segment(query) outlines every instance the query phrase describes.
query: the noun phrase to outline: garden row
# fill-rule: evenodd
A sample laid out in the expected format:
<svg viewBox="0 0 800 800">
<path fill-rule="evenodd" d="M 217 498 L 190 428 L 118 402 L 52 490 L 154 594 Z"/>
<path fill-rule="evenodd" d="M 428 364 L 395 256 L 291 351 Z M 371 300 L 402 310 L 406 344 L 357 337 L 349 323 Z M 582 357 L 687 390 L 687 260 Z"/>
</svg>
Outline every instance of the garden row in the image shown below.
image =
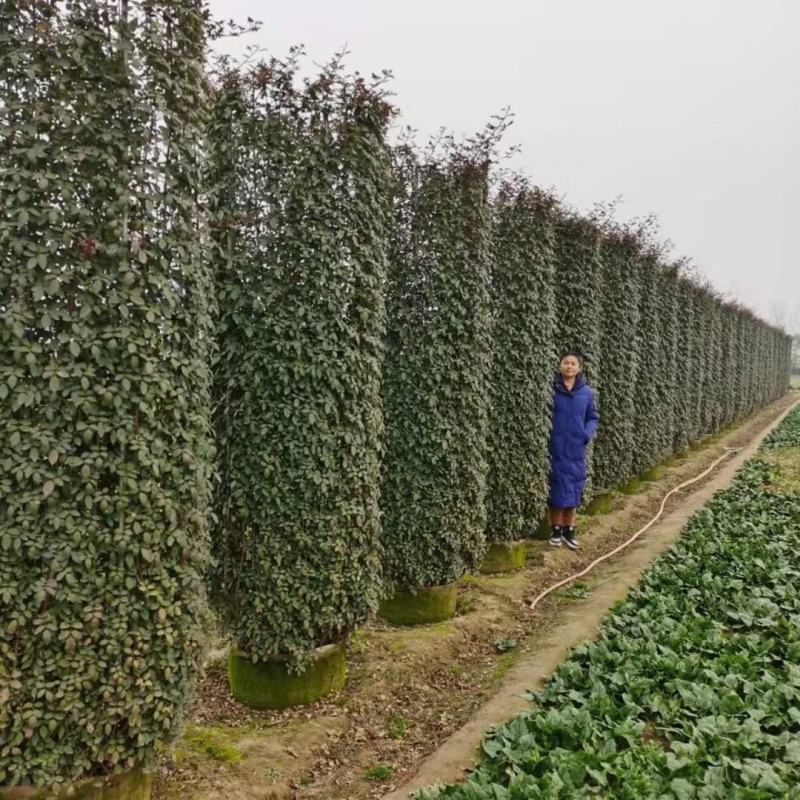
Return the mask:
<svg viewBox="0 0 800 800">
<path fill-rule="evenodd" d="M 317 692 L 341 683 L 343 638 L 379 607 L 393 620 L 421 619 L 420 612 L 451 613 L 455 579 L 480 565 L 488 542 L 503 545 L 524 538 L 537 524 L 546 497 L 552 373 L 559 349 L 578 347 L 584 352 L 602 417 L 592 468 L 594 495 L 602 495 L 782 394 L 788 382 L 788 338 L 741 308 L 722 301 L 664 258 L 646 233 L 571 212 L 521 178 L 493 179 L 491 168 L 503 123 L 460 145 L 447 138 L 425 151 L 386 143 L 392 110 L 380 82 L 368 84 L 332 63 L 316 80 L 299 81 L 293 58 L 240 70 L 204 67 L 208 35 L 219 33 L 200 0 L 132 0 L 123 3 L 0 1 L 0 442 L 0 784 L 45 784 L 147 765 L 178 730 L 203 650 L 207 584 L 234 642 L 232 680 L 237 695 L 251 702 L 285 702 L 290 674 L 314 665 Z M 308 700 L 311 677 L 289 699 Z"/>
<path fill-rule="evenodd" d="M 484 762 L 464 785 L 425 790 L 416 795 L 417 800 L 553 800 L 597 795 L 614 800 L 648 798 L 763 800 L 800 797 L 800 471 L 800 407 L 796 407 L 764 442 L 760 454 L 746 462 L 729 488 L 716 494 L 710 503 L 691 518 L 679 542 L 652 566 L 637 589 L 605 620 L 600 640 L 576 648 L 541 691 L 530 694 L 535 706 L 489 734 L 483 745 Z"/>
</svg>

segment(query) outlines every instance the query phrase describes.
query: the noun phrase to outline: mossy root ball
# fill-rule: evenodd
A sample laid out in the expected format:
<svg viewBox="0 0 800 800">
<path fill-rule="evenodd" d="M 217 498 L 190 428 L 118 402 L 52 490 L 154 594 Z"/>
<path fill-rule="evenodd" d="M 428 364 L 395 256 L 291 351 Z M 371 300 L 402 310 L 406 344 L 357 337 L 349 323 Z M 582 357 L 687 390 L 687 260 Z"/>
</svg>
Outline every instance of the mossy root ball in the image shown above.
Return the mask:
<svg viewBox="0 0 800 800">
<path fill-rule="evenodd" d="M 0 787 L 0 800 L 151 800 L 151 775 L 146 774 L 139 769 L 134 769 L 107 776 L 91 778 L 64 784 L 58 788 L 29 787 L 29 786 Z"/>
<path fill-rule="evenodd" d="M 384 619 L 394 624 L 408 626 L 440 622 L 451 618 L 455 613 L 457 597 L 457 588 L 455 584 L 448 585 L 419 588 L 413 592 L 406 590 L 399 590 L 392 597 L 382 601 L 379 608 L 379 615 Z"/>
<path fill-rule="evenodd" d="M 516 571 L 522 569 L 526 562 L 526 546 L 525 541 L 517 541 L 513 542 L 494 542 L 489 544 L 479 571 L 484 574 L 490 574 Z"/>
<path fill-rule="evenodd" d="M 243 653 L 235 648 L 231 649 L 229 656 L 229 682 L 232 695 L 246 705 L 257 708 L 281 709 L 311 703 L 345 686 L 347 672 L 346 655 L 344 641 L 317 648 L 306 670 L 298 675 L 288 671 L 285 660 L 281 656 L 254 663 Z"/>
</svg>

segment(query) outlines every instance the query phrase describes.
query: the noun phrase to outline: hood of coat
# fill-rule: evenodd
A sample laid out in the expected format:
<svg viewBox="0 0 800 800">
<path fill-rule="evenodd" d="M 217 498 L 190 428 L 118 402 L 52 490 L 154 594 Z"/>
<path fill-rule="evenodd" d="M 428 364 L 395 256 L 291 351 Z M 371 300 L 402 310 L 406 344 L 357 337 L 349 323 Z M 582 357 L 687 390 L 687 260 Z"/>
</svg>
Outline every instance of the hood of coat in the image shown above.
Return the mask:
<svg viewBox="0 0 800 800">
<path fill-rule="evenodd" d="M 575 382 L 571 391 L 566 388 L 563 377 L 559 372 L 553 380 L 554 389 L 564 394 L 573 394 L 577 392 L 585 386 L 587 386 L 585 379 L 582 373 L 578 373 L 575 379 Z"/>
</svg>

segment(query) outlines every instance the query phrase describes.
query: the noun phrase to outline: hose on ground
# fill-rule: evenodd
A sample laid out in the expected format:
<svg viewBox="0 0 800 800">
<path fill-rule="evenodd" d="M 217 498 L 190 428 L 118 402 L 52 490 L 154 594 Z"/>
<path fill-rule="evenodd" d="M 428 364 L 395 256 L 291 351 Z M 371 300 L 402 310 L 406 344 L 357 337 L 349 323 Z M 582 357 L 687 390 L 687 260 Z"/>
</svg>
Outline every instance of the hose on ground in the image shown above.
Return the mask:
<svg viewBox="0 0 800 800">
<path fill-rule="evenodd" d="M 663 512 L 668 498 L 675 493 L 708 475 L 718 464 L 732 454 L 742 449 L 741 447 L 735 448 L 726 447 L 724 454 L 717 459 L 705 470 L 697 476 L 682 483 L 670 490 L 663 498 L 658 512 L 650 521 L 624 542 L 609 552 L 597 558 L 582 570 L 559 581 L 541 592 L 529 605 L 529 610 L 533 611 L 539 603 L 552 592 L 588 574 L 594 567 L 623 550 L 637 539 L 659 519 Z"/>
</svg>

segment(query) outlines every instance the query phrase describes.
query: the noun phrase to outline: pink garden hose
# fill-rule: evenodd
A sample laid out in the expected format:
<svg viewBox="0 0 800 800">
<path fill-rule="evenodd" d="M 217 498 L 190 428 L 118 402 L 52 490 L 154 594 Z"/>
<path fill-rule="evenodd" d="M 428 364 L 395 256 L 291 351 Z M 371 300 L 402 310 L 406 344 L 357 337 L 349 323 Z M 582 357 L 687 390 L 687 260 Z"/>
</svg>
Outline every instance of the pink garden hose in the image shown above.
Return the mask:
<svg viewBox="0 0 800 800">
<path fill-rule="evenodd" d="M 631 544 L 642 534 L 656 522 L 663 512 L 668 498 L 674 493 L 706 476 L 718 464 L 730 455 L 742 449 L 726 447 L 724 454 L 717 459 L 704 471 L 695 477 L 680 484 L 669 491 L 664 497 L 658 512 L 651 520 L 627 540 L 609 552 L 597 558 L 581 571 L 559 581 L 541 592 L 530 604 L 529 608 L 532 612 L 541 600 L 557 589 L 589 573 L 595 566 L 618 553 Z"/>
</svg>

